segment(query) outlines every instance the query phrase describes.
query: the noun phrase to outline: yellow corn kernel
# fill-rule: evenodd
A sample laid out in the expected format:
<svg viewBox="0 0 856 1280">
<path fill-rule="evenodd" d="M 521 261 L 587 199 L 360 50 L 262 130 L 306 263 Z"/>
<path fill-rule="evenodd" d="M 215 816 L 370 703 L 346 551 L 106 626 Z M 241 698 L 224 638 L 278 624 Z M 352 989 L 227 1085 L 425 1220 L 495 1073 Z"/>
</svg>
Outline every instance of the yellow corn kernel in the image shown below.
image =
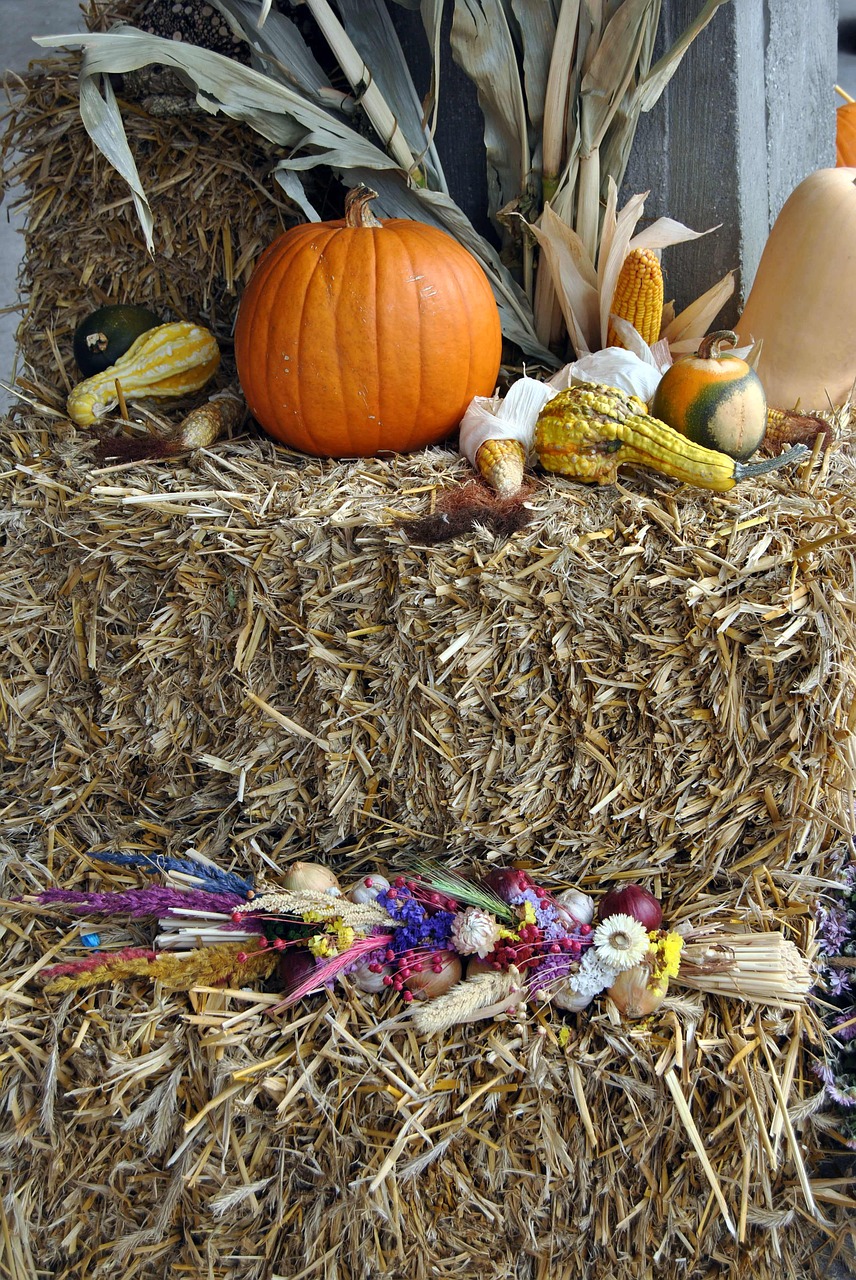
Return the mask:
<svg viewBox="0 0 856 1280">
<path fill-rule="evenodd" d="M 78 384 L 67 398 L 67 411 L 71 419 L 80 426 L 88 426 L 118 402 L 117 380 L 126 398 L 177 397 L 201 389 L 217 370 L 220 360 L 220 352 L 214 335 L 204 327 L 186 322 L 174 322 L 154 327 L 141 335 L 115 364 Z"/>
<path fill-rule="evenodd" d="M 647 414 L 644 403 L 634 396 L 600 383 L 580 383 L 559 394 L 544 407 L 537 421 L 535 431 L 535 451 L 543 468 L 584 481 L 602 484 L 615 482 L 619 466 L 627 464 L 641 465 L 695 486 L 720 492 L 729 491 L 740 480 L 757 477 L 804 456 L 810 451 L 799 445 L 776 458 L 749 464 L 737 462 L 726 454 L 697 445 L 661 421 Z"/>
<path fill-rule="evenodd" d="M 522 484 L 526 458 L 523 445 L 517 439 L 490 439 L 482 443 L 476 454 L 476 468 L 488 484 L 503 498 L 510 497 L 517 493 Z"/>
<path fill-rule="evenodd" d="M 611 305 L 611 313 L 631 323 L 649 346 L 658 340 L 661 328 L 664 296 L 663 277 L 659 259 L 653 249 L 633 249 L 627 254 L 617 281 Z M 625 346 L 609 321 L 606 345 L 621 347 Z"/>
</svg>

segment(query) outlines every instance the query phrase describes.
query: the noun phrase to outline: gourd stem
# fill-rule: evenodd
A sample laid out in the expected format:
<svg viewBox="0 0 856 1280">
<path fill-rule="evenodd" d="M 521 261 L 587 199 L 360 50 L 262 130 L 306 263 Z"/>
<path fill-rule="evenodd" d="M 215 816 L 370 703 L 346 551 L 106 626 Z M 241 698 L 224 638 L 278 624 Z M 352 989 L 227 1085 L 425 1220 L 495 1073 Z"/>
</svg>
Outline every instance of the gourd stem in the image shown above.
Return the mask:
<svg viewBox="0 0 856 1280">
<path fill-rule="evenodd" d="M 347 193 L 345 200 L 345 221 L 347 226 L 353 228 L 380 228 L 382 224 L 369 207 L 371 201 L 377 198 L 377 192 L 362 184 Z"/>
<path fill-rule="evenodd" d="M 716 360 L 720 358 L 723 346 L 730 348 L 737 347 L 739 340 L 737 334 L 732 331 L 714 331 L 701 339 L 697 352 L 697 356 L 703 359 L 711 359 Z"/>
<path fill-rule="evenodd" d="M 775 457 L 752 463 L 735 462 L 734 471 L 734 477 L 735 481 L 753 478 L 766 474 L 790 463 L 799 461 L 813 451 L 805 445 L 798 444 L 791 447 Z"/>
</svg>

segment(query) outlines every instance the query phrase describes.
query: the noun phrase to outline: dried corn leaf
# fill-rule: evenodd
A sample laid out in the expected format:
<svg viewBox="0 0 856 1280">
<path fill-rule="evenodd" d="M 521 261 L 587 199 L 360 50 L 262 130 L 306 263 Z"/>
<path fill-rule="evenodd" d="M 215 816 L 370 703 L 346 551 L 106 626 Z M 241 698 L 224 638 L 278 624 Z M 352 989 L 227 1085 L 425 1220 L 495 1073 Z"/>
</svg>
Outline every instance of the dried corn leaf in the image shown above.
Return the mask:
<svg viewBox="0 0 856 1280">
<path fill-rule="evenodd" d="M 544 112 L 549 70 L 556 37 L 557 16 L 553 5 L 542 0 L 511 0 L 511 8 L 519 29 L 522 53 L 523 80 L 526 104 L 526 113 L 531 137 L 540 138 L 544 122 Z"/>
<path fill-rule="evenodd" d="M 429 188 L 449 193 L 440 158 L 424 121 L 423 109 L 395 28 L 384 0 L 339 0 L 339 9 L 344 27 L 370 71 L 370 75 L 393 110 L 398 124 L 420 169 L 425 171 L 425 181 Z"/>
<path fill-rule="evenodd" d="M 545 208 L 539 223 L 530 225 L 530 230 L 537 240 L 546 259 L 572 343 L 578 355 L 588 354 L 602 345 L 600 334 L 600 304 L 596 275 L 589 254 L 577 233 L 553 211 L 549 203 Z"/>
<path fill-rule="evenodd" d="M 613 117 L 631 82 L 649 25 L 656 25 L 659 14 L 658 0 L 624 0 L 609 20 L 582 81 L 580 90 L 581 152 L 585 156 L 598 148 Z"/>
<path fill-rule="evenodd" d="M 662 336 L 667 339 L 674 350 L 679 351 L 693 350 L 699 341 L 709 330 L 716 316 L 733 293 L 735 286 L 735 272 L 729 271 L 721 280 L 717 282 L 674 317 L 664 331 Z"/>
<path fill-rule="evenodd" d="M 500 209 L 519 200 L 527 182 L 530 156 L 526 110 L 515 48 L 502 0 L 456 0 L 451 31 L 451 44 L 454 57 L 475 84 L 485 123 L 484 133 L 488 171 L 488 199 L 490 216 L 495 220 Z"/>
</svg>

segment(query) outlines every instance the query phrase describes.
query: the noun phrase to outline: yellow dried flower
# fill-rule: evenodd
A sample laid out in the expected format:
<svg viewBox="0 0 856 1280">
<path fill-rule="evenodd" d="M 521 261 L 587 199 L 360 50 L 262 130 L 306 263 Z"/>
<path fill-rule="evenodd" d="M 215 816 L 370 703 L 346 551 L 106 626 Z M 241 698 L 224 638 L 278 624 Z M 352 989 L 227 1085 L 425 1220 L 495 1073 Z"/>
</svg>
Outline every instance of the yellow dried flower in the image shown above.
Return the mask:
<svg viewBox="0 0 856 1280">
<path fill-rule="evenodd" d="M 674 931 L 663 934 L 654 933 L 649 935 L 651 940 L 650 953 L 652 957 L 652 976 L 651 985 L 657 982 L 667 981 L 678 974 L 683 946 L 683 937 Z"/>
</svg>

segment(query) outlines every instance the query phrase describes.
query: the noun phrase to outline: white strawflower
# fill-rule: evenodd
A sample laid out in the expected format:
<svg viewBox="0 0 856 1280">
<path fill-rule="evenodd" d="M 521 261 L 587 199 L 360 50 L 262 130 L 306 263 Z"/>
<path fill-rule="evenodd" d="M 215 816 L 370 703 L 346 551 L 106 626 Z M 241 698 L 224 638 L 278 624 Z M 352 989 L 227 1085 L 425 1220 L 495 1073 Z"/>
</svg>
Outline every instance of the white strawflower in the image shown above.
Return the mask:
<svg viewBox="0 0 856 1280">
<path fill-rule="evenodd" d="M 605 965 L 619 972 L 635 967 L 646 955 L 650 945 L 648 933 L 644 925 L 633 917 L 622 913 L 618 913 L 609 917 L 598 925 L 593 934 L 594 948 Z"/>
<path fill-rule="evenodd" d="M 454 916 L 451 928 L 451 939 L 456 950 L 463 955 L 476 955 L 483 959 L 492 952 L 500 936 L 500 926 L 493 915 L 477 907 L 470 907 Z"/>
</svg>

